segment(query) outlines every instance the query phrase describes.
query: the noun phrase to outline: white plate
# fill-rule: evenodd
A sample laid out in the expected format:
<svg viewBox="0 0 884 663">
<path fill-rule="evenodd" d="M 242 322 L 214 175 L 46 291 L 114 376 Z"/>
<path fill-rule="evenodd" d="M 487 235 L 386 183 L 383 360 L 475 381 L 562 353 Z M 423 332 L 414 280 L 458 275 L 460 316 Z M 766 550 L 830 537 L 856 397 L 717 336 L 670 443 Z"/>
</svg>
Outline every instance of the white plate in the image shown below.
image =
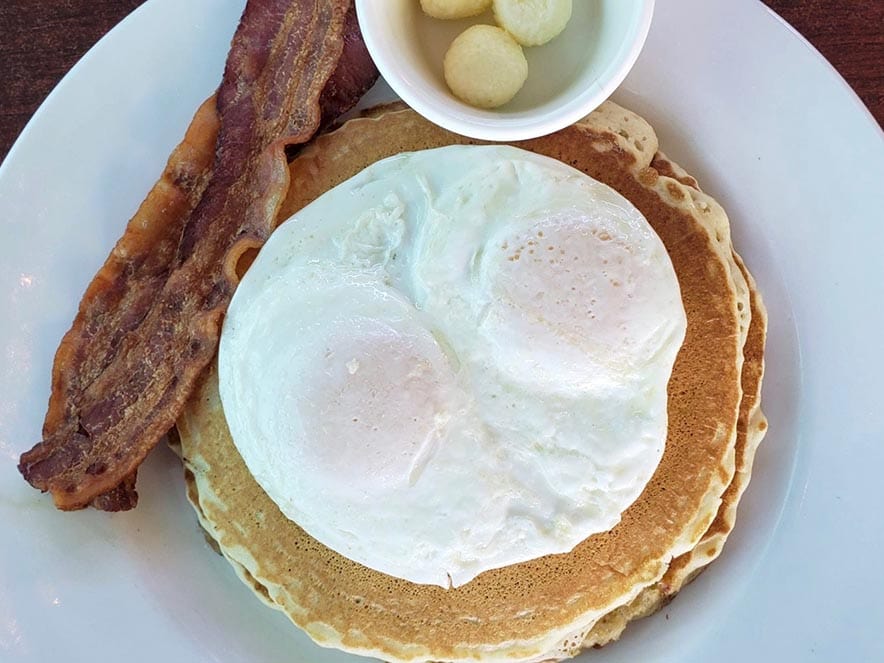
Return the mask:
<svg viewBox="0 0 884 663">
<path fill-rule="evenodd" d="M 759 281 L 771 314 L 764 402 L 771 422 L 735 532 L 721 559 L 657 616 L 632 626 L 619 644 L 583 657 L 598 661 L 884 660 L 881 561 L 884 544 L 879 484 L 884 458 L 884 415 L 879 388 L 884 366 L 884 270 L 878 250 L 884 237 L 884 138 L 867 111 L 820 55 L 759 3 L 728 0 L 668 0 L 659 4 L 646 48 L 635 69 L 615 97 L 652 121 L 667 153 L 691 172 L 730 212 L 737 246 Z M 165 448 L 156 449 L 139 474 L 140 506 L 132 512 L 112 515 L 90 511 L 62 514 L 22 480 L 14 468 L 19 454 L 39 439 L 54 348 L 73 317 L 80 295 L 158 174 L 198 104 L 216 85 L 243 0 L 150 0 L 91 50 L 42 105 L 0 169 L 0 218 L 4 249 L 0 270 L 0 624 L 0 661 L 70 661 L 347 661 L 356 659 L 315 647 L 280 615 L 261 605 L 205 543 L 184 495 L 179 464 Z"/>
</svg>

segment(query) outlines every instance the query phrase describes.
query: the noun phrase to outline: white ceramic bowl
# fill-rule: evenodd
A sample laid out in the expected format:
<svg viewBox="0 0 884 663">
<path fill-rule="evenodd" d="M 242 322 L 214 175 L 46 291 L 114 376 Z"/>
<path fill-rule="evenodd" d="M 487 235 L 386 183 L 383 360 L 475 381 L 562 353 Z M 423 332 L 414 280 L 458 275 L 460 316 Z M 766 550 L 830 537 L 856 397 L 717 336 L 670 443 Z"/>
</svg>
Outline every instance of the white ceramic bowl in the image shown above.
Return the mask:
<svg viewBox="0 0 884 663">
<path fill-rule="evenodd" d="M 476 18 L 452 21 L 437 20 L 422 14 L 419 0 L 356 0 L 356 8 L 366 45 L 382 75 L 397 94 L 421 115 L 444 128 L 469 137 L 498 141 L 522 140 L 552 133 L 579 120 L 606 100 L 623 80 L 635 62 L 645 41 L 653 14 L 654 0 L 574 0 L 571 20 L 563 33 L 546 45 L 524 49 L 529 65 L 528 81 L 513 100 L 498 109 L 484 110 L 467 105 L 453 96 L 443 78 L 443 57 L 453 39 L 469 26 L 478 23 L 494 24 L 491 11 Z"/>
</svg>

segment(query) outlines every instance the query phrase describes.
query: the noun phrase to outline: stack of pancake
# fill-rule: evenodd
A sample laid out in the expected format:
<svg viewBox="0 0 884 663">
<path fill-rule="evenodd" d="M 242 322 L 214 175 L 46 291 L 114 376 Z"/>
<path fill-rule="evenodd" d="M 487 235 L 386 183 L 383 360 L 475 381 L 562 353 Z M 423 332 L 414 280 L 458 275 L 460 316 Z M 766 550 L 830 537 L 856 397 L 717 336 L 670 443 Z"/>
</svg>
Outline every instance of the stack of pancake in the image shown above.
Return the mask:
<svg viewBox="0 0 884 663">
<path fill-rule="evenodd" d="M 679 281 L 688 322 L 686 338 L 674 366 L 668 389 L 668 437 L 662 461 L 650 482 L 612 530 L 589 537 L 572 551 L 485 572 L 467 584 L 454 589 L 415 584 L 368 569 L 323 546 L 285 517 L 256 483 L 240 457 L 227 430 L 214 370 L 209 373 L 177 424 L 189 495 L 201 523 L 239 574 L 263 601 L 286 614 L 320 644 L 391 661 L 542 661 L 563 659 L 618 638 L 629 621 L 653 613 L 718 555 L 734 524 L 738 501 L 749 480 L 754 453 L 767 427 L 759 405 L 766 323 L 765 311 L 753 280 L 731 245 L 728 219 L 718 203 L 700 191 L 696 180 L 660 153 L 653 129 L 637 115 L 609 102 L 571 128 L 515 146 L 561 160 L 619 191 L 643 213 L 667 247 Z M 374 110 L 317 139 L 290 165 L 292 185 L 278 217 L 280 221 L 374 162 L 401 152 L 478 142 L 442 130 L 399 104 Z"/>
</svg>

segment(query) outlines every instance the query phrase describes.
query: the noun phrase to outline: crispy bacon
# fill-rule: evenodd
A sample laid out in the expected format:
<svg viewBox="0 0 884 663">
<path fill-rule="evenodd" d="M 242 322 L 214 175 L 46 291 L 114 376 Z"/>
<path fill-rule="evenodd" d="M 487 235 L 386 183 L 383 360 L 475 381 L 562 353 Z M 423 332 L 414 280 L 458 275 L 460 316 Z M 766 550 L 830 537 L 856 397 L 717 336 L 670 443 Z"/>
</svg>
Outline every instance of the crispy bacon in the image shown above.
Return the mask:
<svg viewBox="0 0 884 663">
<path fill-rule="evenodd" d="M 307 142 L 323 122 L 329 122 L 353 105 L 378 76 L 364 47 L 350 0 L 249 0 L 234 38 L 215 104 L 211 99 L 199 109 L 184 139 L 170 159 L 166 169 L 84 295 L 76 320 L 58 348 L 53 369 L 52 393 L 40 443 L 22 455 L 18 469 L 33 486 L 51 492 L 58 509 L 77 509 L 91 504 L 104 510 L 122 510 L 136 506 L 134 483 L 138 465 L 174 423 L 199 376 L 216 352 L 222 316 L 237 284 L 237 263 L 243 254 L 265 242 L 288 186 L 285 149 Z"/>
</svg>

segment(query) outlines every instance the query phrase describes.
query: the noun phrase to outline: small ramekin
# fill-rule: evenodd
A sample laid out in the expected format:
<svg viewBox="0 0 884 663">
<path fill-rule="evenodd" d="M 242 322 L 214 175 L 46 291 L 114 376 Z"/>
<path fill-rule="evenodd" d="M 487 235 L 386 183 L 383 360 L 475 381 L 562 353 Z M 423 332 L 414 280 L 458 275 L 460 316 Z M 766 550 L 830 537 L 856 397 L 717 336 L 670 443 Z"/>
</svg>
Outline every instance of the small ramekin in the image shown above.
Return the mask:
<svg viewBox="0 0 884 663">
<path fill-rule="evenodd" d="M 362 33 L 369 51 L 383 76 L 395 92 L 416 111 L 431 121 L 453 132 L 474 138 L 495 141 L 515 141 L 546 135 L 576 122 L 604 102 L 625 78 L 637 59 L 647 37 L 654 9 L 654 0 L 574 0 L 571 20 L 564 32 L 546 45 L 524 49 L 529 65 L 528 81 L 513 100 L 498 109 L 485 110 L 472 107 L 454 97 L 445 83 L 442 64 L 445 52 L 453 39 L 468 26 L 479 23 L 493 24 L 491 11 L 472 19 L 444 21 L 424 16 L 418 0 L 355 0 Z"/>
</svg>

